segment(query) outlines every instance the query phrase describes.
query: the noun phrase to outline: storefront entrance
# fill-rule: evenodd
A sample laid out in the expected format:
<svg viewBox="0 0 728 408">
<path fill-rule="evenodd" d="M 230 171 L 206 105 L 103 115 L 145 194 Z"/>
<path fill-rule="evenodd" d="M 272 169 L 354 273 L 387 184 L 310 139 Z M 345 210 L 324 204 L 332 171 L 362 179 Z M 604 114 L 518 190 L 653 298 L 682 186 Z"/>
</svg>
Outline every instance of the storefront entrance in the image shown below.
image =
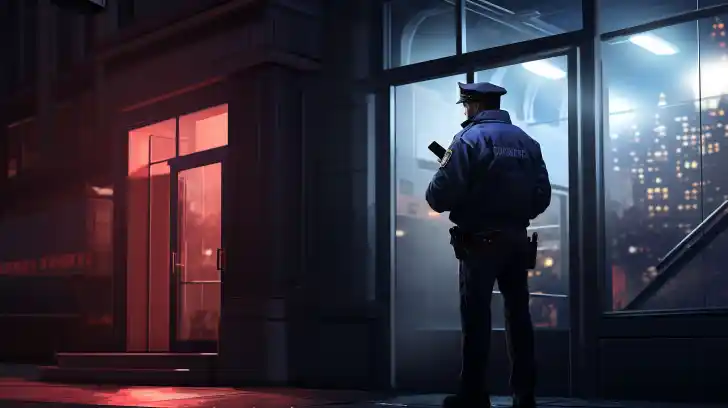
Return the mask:
<svg viewBox="0 0 728 408">
<path fill-rule="evenodd" d="M 170 318 L 170 338 L 172 351 L 185 352 L 217 352 L 221 303 L 221 276 L 224 269 L 224 255 L 222 231 L 222 210 L 223 148 L 176 159 L 170 162 L 171 171 L 170 246 L 171 253 Z"/>
<path fill-rule="evenodd" d="M 223 225 L 223 189 L 224 159 L 227 148 L 227 104 L 184 115 L 130 130 L 126 198 L 126 352 L 187 353 L 216 352 L 217 348 L 221 305 L 221 285 L 225 261 Z"/>
</svg>

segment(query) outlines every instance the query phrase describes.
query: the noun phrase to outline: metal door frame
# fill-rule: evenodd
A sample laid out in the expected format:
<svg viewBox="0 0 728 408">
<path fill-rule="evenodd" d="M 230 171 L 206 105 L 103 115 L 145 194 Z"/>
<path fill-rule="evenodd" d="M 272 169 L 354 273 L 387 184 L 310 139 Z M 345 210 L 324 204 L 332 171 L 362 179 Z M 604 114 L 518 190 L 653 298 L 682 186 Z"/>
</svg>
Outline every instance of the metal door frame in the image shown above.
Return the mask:
<svg viewBox="0 0 728 408">
<path fill-rule="evenodd" d="M 227 145 L 213 149 L 175 158 L 169 161 L 170 171 L 170 246 L 169 250 L 170 268 L 170 350 L 174 352 L 218 352 L 219 334 L 217 341 L 179 341 L 178 336 L 179 320 L 180 276 L 178 272 L 178 261 L 179 227 L 178 223 L 179 209 L 179 192 L 178 177 L 181 172 L 218 163 L 221 163 L 221 223 L 220 227 L 221 245 L 216 254 L 218 267 L 221 272 L 220 282 L 207 281 L 202 284 L 219 284 L 222 291 L 223 278 L 225 267 L 225 252 L 226 244 L 224 230 L 225 202 L 224 204 L 225 172 Z M 222 296 L 221 301 L 220 310 L 222 310 Z"/>
</svg>

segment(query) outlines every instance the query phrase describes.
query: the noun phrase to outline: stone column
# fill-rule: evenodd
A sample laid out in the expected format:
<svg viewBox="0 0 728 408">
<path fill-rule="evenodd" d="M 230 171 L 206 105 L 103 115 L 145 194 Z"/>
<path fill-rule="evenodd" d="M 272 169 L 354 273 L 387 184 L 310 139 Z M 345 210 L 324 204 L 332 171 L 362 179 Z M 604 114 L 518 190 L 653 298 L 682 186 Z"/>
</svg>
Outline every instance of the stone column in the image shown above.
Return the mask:
<svg viewBox="0 0 728 408">
<path fill-rule="evenodd" d="M 230 80 L 229 146 L 231 162 L 225 178 L 228 267 L 224 279 L 220 366 L 223 381 L 238 383 L 277 382 L 313 386 L 358 386 L 371 384 L 375 376 L 374 322 L 380 318 L 373 292 L 372 272 L 367 266 L 372 259 L 367 213 L 372 204 L 368 199 L 367 107 L 362 94 L 355 94 L 356 76 L 366 71 L 368 47 L 365 34 L 357 33 L 365 22 L 350 23 L 360 13 L 348 10 L 349 1 L 323 13 L 317 2 L 274 1 L 267 13 L 271 47 L 265 52 L 281 61 L 275 64 L 270 62 L 243 71 Z M 294 68 L 284 61 L 307 61 Z M 326 25 L 329 38 L 317 36 Z M 323 61 L 325 71 L 315 71 L 318 61 Z"/>
<path fill-rule="evenodd" d="M 301 262 L 300 185 L 301 170 L 300 157 L 300 104 L 293 76 L 280 67 L 262 65 L 241 72 L 229 80 L 229 159 L 226 165 L 224 222 L 226 226 L 227 268 L 223 277 L 223 305 L 220 347 L 220 369 L 222 381 L 236 383 L 251 382 L 284 383 L 288 381 L 287 334 L 288 317 L 286 312 L 291 280 L 299 271 Z"/>
<path fill-rule="evenodd" d="M 317 48 L 310 47 L 315 57 L 323 62 L 322 68 L 305 91 L 305 141 L 308 176 L 306 181 L 308 216 L 306 266 L 301 288 L 294 292 L 297 305 L 293 307 L 291 347 L 294 351 L 290 362 L 298 382 L 311 387 L 349 387 L 372 386 L 377 379 L 377 359 L 387 351 L 377 346 L 378 322 L 386 317 L 387 309 L 379 304 L 374 292 L 374 247 L 370 211 L 374 207 L 369 190 L 371 157 L 369 138 L 370 123 L 366 95 L 357 85 L 357 80 L 367 77 L 369 53 L 367 1 L 338 2 L 326 0 L 317 18 L 320 30 L 326 34 L 318 39 Z"/>
</svg>

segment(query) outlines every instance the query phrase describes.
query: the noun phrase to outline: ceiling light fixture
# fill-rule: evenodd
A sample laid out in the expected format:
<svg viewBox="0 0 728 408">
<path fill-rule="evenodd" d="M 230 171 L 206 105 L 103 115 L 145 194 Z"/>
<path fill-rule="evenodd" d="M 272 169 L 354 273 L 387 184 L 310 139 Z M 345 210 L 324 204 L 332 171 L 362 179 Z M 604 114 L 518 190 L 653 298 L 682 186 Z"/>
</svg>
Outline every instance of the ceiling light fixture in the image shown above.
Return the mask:
<svg viewBox="0 0 728 408">
<path fill-rule="evenodd" d="M 638 46 L 656 55 L 673 55 L 679 52 L 678 48 L 674 45 L 656 35 L 649 33 L 631 35 L 628 40 L 633 44 Z"/>
<path fill-rule="evenodd" d="M 523 68 L 535 74 L 548 79 L 556 80 L 565 78 L 567 75 L 565 71 L 555 66 L 549 62 L 544 60 L 538 60 L 536 61 L 532 61 L 521 64 Z"/>
</svg>

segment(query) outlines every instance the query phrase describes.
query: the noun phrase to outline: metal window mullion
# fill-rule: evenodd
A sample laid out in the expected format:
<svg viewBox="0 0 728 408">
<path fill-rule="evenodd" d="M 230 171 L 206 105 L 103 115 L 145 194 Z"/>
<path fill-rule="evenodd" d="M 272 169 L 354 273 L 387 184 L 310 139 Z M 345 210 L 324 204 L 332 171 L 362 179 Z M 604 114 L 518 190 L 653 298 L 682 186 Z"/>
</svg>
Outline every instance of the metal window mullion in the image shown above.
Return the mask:
<svg viewBox="0 0 728 408">
<path fill-rule="evenodd" d="M 464 72 L 486 70 L 533 60 L 543 59 L 566 54 L 569 48 L 579 43 L 583 35 L 581 31 L 576 31 L 548 37 L 544 37 L 525 42 L 505 45 L 466 53 L 389 69 L 366 81 L 361 85 L 372 89 L 385 85 L 397 86 L 459 74 Z"/>
<path fill-rule="evenodd" d="M 455 0 L 455 15 L 456 49 L 456 55 L 460 55 L 467 52 L 466 41 L 466 0 Z"/>
<path fill-rule="evenodd" d="M 728 4 L 722 4 L 720 5 L 708 7 L 676 14 L 657 20 L 601 34 L 600 38 L 604 41 L 625 37 L 676 25 L 728 13 Z"/>
<path fill-rule="evenodd" d="M 146 329 L 145 342 L 146 346 L 145 351 L 150 351 L 151 317 L 151 256 L 152 234 L 152 175 L 152 150 L 153 144 L 152 139 L 153 135 L 149 135 L 148 140 L 148 153 L 147 176 L 147 208 L 146 221 L 147 225 L 146 254 L 146 310 Z"/>
<path fill-rule="evenodd" d="M 393 289 L 395 280 L 394 257 L 394 225 L 395 221 L 394 210 L 396 196 L 394 192 L 394 134 L 393 129 L 394 87 L 384 86 L 376 90 L 375 99 L 375 154 L 378 158 L 375 162 L 375 252 L 375 294 L 378 312 L 375 348 L 383 351 L 377 359 L 375 371 L 380 386 L 387 388 L 396 387 L 395 310 L 395 293 Z"/>
<path fill-rule="evenodd" d="M 576 195 L 571 202 L 577 207 L 572 210 L 577 217 L 571 217 L 570 222 L 577 222 L 571 241 L 574 246 L 571 252 L 571 295 L 574 299 L 572 313 L 576 313 L 571 331 L 573 394 L 582 397 L 594 397 L 598 394 L 597 338 L 599 318 L 601 314 L 601 280 L 605 277 L 601 246 L 604 228 L 603 223 L 601 130 L 601 65 L 599 31 L 599 0 L 584 0 L 583 5 L 583 27 L 576 66 L 578 78 L 577 102 L 578 106 L 578 126 L 576 160 L 577 167 L 570 172 L 578 177 L 570 182 Z"/>
<path fill-rule="evenodd" d="M 459 50 L 460 50 L 462 55 L 467 52 L 467 0 L 457 0 L 456 4 L 457 8 L 457 24 L 458 22 L 457 30 Z M 473 69 L 469 69 L 466 73 L 466 83 L 475 83 L 475 72 Z"/>
<path fill-rule="evenodd" d="M 380 1 L 374 3 L 370 11 L 371 13 L 369 20 L 371 25 L 370 38 L 371 38 L 369 52 L 371 57 L 369 61 L 369 76 L 378 75 L 382 71 L 390 67 L 391 49 L 391 41 L 390 6 L 389 2 Z"/>
<path fill-rule="evenodd" d="M 180 117 L 178 116 L 176 117 L 175 118 L 175 156 L 173 157 L 179 157 L 180 155 Z"/>
</svg>

